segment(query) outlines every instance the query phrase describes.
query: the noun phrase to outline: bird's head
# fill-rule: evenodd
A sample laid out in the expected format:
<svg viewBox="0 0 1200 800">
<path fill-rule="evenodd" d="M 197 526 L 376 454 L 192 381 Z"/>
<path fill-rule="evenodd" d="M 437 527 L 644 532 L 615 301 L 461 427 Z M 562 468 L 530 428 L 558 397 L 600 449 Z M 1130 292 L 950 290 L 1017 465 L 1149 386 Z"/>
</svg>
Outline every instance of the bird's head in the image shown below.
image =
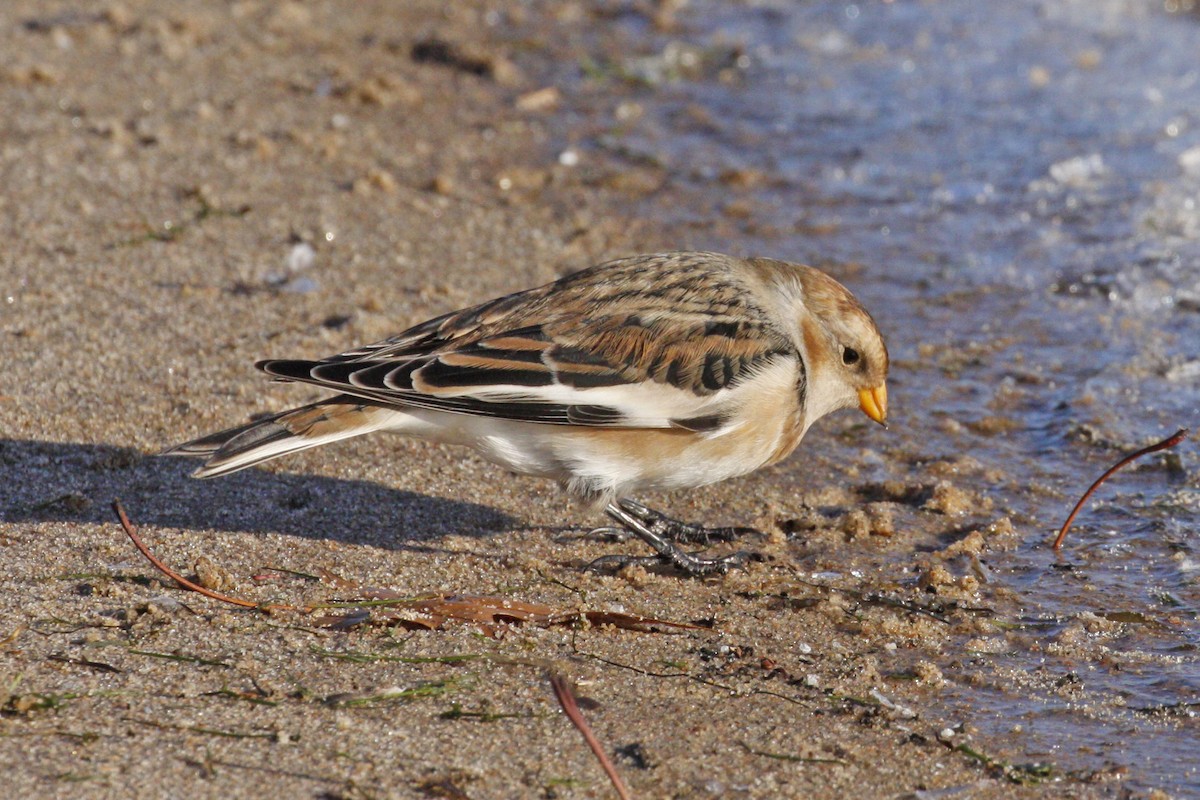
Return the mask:
<svg viewBox="0 0 1200 800">
<path fill-rule="evenodd" d="M 800 286 L 800 328 L 808 375 L 807 399 L 809 421 L 837 409 L 857 406 L 872 420 L 886 427 L 887 413 L 887 394 L 886 381 L 889 365 L 887 348 L 873 318 L 862 305 L 844 286 L 822 271 L 809 267 L 801 267 L 798 274 Z"/>
</svg>

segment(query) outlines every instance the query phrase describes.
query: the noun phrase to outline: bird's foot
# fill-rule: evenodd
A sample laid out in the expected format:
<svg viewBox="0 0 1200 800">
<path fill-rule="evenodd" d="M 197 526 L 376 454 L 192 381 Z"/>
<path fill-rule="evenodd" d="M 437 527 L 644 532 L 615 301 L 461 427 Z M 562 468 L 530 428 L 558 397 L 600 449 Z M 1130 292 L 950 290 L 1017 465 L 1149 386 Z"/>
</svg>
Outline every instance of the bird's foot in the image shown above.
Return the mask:
<svg viewBox="0 0 1200 800">
<path fill-rule="evenodd" d="M 659 554 L 653 557 L 639 557 L 618 555 L 601 557 L 588 566 L 592 569 L 619 569 L 629 566 L 667 563 L 691 576 L 722 574 L 745 565 L 749 560 L 761 560 L 761 555 L 744 551 L 714 558 L 709 558 L 684 551 L 675 542 L 696 542 L 707 543 L 714 540 L 727 541 L 742 533 L 755 531 L 749 528 L 722 528 L 712 529 L 685 523 L 665 516 L 647 507 L 629 500 L 620 500 L 606 506 L 606 512 L 624 528 L 640 538 Z M 611 528 L 601 530 L 608 532 Z"/>
<path fill-rule="evenodd" d="M 592 529 L 580 537 L 585 539 L 619 543 L 627 541 L 635 535 L 632 531 L 622 526 L 613 526 L 603 526 Z"/>
<path fill-rule="evenodd" d="M 610 505 L 609 510 L 615 505 L 627 514 L 635 518 L 644 526 L 663 538 L 674 542 L 706 545 L 715 542 L 730 542 L 749 534 L 763 535 L 761 531 L 748 526 L 720 527 L 708 527 L 675 519 L 634 501 L 626 499 L 621 499 Z M 612 510 L 607 511 L 612 517 Z"/>
<path fill-rule="evenodd" d="M 599 557 L 588 564 L 587 569 L 597 571 L 607 571 L 616 572 L 631 566 L 653 567 L 668 563 L 691 577 L 702 577 L 715 574 L 724 574 L 733 569 L 742 568 L 749 561 L 763 560 L 761 554 L 745 551 L 740 551 L 717 558 L 705 558 L 676 548 L 672 551 L 654 556 L 637 556 L 613 554 Z"/>
</svg>

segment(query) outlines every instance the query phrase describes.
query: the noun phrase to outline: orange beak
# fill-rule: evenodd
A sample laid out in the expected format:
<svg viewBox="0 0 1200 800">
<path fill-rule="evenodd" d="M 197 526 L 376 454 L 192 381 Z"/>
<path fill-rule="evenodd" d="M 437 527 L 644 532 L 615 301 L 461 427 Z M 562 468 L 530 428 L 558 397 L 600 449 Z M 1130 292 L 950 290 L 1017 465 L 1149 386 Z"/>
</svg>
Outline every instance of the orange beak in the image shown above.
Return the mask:
<svg viewBox="0 0 1200 800">
<path fill-rule="evenodd" d="M 886 428 L 887 406 L 887 394 L 886 383 L 870 389 L 864 389 L 859 391 L 860 408 L 868 417 Z"/>
</svg>

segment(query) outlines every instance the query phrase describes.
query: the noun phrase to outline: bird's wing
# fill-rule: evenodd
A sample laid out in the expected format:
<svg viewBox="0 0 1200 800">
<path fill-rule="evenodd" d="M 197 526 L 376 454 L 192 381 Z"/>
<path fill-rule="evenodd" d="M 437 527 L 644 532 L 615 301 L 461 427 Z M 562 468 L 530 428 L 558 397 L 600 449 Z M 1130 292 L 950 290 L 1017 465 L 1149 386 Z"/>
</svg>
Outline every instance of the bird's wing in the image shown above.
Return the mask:
<svg viewBox="0 0 1200 800">
<path fill-rule="evenodd" d="M 749 378 L 781 359 L 800 359 L 790 341 L 725 273 L 709 270 L 697 275 L 684 265 L 647 287 L 636 269 L 627 274 L 609 265 L 602 275 L 591 270 L 552 284 L 430 320 L 388 340 L 322 360 L 267 360 L 257 366 L 277 378 L 314 384 L 385 405 L 409 406 L 554 424 L 710 430 L 719 427 L 731 401 Z"/>
</svg>

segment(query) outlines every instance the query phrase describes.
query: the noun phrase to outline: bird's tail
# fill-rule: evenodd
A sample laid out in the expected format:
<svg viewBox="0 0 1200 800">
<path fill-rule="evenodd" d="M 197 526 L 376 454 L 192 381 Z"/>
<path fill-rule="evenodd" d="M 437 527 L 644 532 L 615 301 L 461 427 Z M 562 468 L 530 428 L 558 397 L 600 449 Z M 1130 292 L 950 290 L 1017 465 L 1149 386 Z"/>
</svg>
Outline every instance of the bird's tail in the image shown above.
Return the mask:
<svg viewBox="0 0 1200 800">
<path fill-rule="evenodd" d="M 332 442 L 365 434 L 383 428 L 393 412 L 346 397 L 335 397 L 321 402 L 296 408 L 241 426 L 225 430 L 183 443 L 164 451 L 161 455 L 207 456 L 205 463 L 192 474 L 195 478 L 207 478 L 221 476 L 285 455 Z"/>
</svg>

